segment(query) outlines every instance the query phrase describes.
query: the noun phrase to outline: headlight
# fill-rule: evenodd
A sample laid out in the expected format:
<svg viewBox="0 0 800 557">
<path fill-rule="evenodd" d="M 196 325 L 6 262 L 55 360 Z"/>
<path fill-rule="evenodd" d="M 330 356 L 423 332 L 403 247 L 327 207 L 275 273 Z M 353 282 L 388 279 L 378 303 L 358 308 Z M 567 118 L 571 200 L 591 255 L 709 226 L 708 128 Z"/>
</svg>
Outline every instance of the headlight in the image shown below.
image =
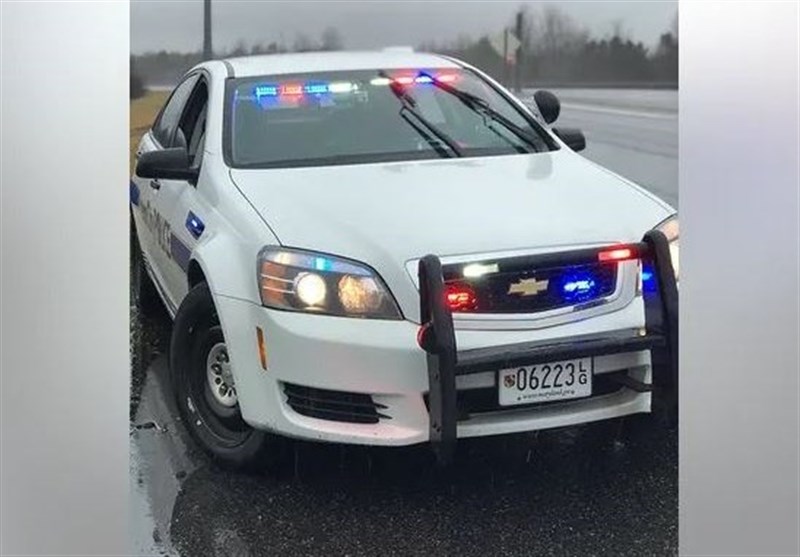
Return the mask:
<svg viewBox="0 0 800 557">
<path fill-rule="evenodd" d="M 677 281 L 679 278 L 679 220 L 677 215 L 672 216 L 657 226 L 656 229 L 664 233 L 669 243 L 670 252 L 672 264 L 675 272 L 675 277 Z"/>
<path fill-rule="evenodd" d="M 258 280 L 262 305 L 272 308 L 342 316 L 390 319 L 402 319 L 401 314 L 387 287 L 376 273 L 366 265 L 353 261 L 317 253 L 276 247 L 266 247 L 258 255 Z"/>
</svg>

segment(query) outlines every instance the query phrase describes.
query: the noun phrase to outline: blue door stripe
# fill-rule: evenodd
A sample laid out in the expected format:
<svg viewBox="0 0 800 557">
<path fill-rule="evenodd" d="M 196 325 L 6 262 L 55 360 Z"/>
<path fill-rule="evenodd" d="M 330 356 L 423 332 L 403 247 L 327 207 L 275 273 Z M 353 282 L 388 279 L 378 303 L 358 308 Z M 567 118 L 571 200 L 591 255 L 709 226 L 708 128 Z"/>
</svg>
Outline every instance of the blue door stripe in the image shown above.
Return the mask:
<svg viewBox="0 0 800 557">
<path fill-rule="evenodd" d="M 184 272 L 188 272 L 188 267 L 191 255 L 191 250 L 182 242 L 178 238 L 174 233 L 171 233 L 170 240 L 170 253 L 172 258 Z"/>
<path fill-rule="evenodd" d="M 139 206 L 139 201 L 140 193 L 139 189 L 136 183 L 132 180 L 130 180 L 130 203 L 135 206 Z"/>
</svg>

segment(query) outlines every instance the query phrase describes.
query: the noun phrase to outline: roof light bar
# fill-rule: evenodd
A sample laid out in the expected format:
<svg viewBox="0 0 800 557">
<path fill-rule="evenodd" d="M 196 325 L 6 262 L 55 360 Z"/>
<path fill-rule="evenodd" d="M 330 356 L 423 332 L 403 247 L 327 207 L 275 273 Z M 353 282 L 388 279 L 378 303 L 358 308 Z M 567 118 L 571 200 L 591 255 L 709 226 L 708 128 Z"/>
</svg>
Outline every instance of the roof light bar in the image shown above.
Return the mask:
<svg viewBox="0 0 800 557">
<path fill-rule="evenodd" d="M 308 82 L 302 83 L 267 84 L 257 86 L 254 91 L 257 101 L 264 97 L 272 97 L 287 96 L 292 97 L 306 95 L 317 95 L 347 93 L 353 92 L 358 90 L 358 86 L 350 82 L 336 82 L 332 83 L 320 82 Z"/>
<path fill-rule="evenodd" d="M 348 93 L 353 91 L 357 89 L 354 83 L 347 82 L 338 82 L 329 84 L 327 88 L 329 93 Z"/>
</svg>

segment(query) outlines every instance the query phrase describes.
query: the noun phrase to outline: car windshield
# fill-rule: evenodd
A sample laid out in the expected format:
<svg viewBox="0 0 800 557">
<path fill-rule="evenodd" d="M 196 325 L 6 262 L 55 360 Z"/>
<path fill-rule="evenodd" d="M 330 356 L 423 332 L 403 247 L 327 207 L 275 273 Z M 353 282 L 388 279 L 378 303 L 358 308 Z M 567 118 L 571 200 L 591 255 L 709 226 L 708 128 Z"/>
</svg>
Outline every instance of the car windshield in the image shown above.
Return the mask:
<svg viewBox="0 0 800 557">
<path fill-rule="evenodd" d="M 229 165 L 240 168 L 266 168 L 348 164 L 433 158 L 502 155 L 547 151 L 556 147 L 535 122 L 482 78 L 468 69 L 447 68 L 432 70 L 409 69 L 345 71 L 269 76 L 231 80 L 226 94 L 225 152 Z"/>
</svg>

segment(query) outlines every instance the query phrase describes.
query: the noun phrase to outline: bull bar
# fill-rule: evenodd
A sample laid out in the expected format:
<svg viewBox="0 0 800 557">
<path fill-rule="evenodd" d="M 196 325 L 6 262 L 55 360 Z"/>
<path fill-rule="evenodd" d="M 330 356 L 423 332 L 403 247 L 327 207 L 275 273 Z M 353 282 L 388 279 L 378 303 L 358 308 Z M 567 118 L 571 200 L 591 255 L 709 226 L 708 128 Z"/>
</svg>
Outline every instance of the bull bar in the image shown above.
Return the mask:
<svg viewBox="0 0 800 557">
<path fill-rule="evenodd" d="M 652 363 L 652 382 L 645 384 L 625 375 L 619 379 L 623 386 L 642 392 L 652 392 L 652 411 L 670 419 L 676 416 L 678 389 L 678 291 L 667 238 L 658 229 L 646 232 L 641 242 L 524 256 L 514 259 L 514 265 L 534 269 L 547 265 L 576 265 L 597 260 L 598 253 L 605 250 L 630 249 L 635 258 L 652 266 L 655 284 L 653 288 L 643 288 L 645 329 L 620 330 L 551 340 L 517 343 L 458 351 L 452 313 L 447 303 L 441 260 L 435 255 L 427 255 L 418 262 L 421 325 L 418 336 L 419 345 L 426 353 L 429 384 L 428 398 L 430 443 L 439 463 L 444 466 L 451 462 L 456 448 L 458 415 L 456 392 L 456 376 L 466 375 L 557 360 L 650 350 Z"/>
</svg>

